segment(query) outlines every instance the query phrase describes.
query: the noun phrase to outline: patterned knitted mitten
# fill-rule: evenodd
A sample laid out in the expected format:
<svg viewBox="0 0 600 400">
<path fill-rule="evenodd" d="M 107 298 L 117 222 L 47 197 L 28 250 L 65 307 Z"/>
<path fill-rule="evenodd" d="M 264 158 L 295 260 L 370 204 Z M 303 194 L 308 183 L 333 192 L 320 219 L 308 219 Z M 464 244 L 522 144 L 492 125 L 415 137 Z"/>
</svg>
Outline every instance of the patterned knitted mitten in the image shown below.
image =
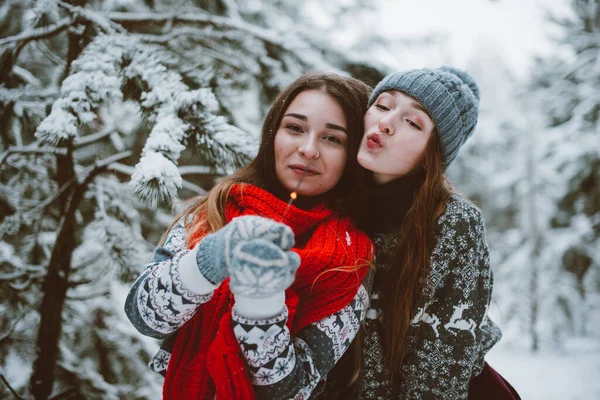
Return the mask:
<svg viewBox="0 0 600 400">
<path fill-rule="evenodd" d="M 234 294 L 256 299 L 266 298 L 284 291 L 293 283 L 296 271 L 300 264 L 300 256 L 294 252 L 280 247 L 264 239 L 257 239 L 241 243 L 233 249 L 232 260 L 229 271 L 230 275 L 230 289 Z"/>
<path fill-rule="evenodd" d="M 240 216 L 232 219 L 226 226 L 215 232 L 204 237 L 197 246 L 196 258 L 199 270 L 207 280 L 214 284 L 220 284 L 228 275 L 228 268 L 231 264 L 232 252 L 242 242 L 255 239 L 262 239 L 280 248 L 289 249 L 294 243 L 294 235 L 291 229 L 287 225 L 279 223 L 267 218 L 256 216 Z"/>
</svg>

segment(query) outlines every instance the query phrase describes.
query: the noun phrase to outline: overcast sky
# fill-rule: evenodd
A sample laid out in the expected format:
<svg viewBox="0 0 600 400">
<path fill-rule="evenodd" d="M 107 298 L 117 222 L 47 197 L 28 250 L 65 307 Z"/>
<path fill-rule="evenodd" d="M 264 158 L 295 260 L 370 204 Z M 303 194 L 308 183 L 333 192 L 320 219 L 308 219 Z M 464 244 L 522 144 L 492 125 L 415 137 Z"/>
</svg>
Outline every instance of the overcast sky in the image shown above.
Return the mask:
<svg viewBox="0 0 600 400">
<path fill-rule="evenodd" d="M 525 74 L 534 54 L 543 54 L 550 49 L 548 35 L 553 33 L 545 18 L 545 14 L 548 9 L 563 15 L 568 11 L 568 0 L 382 0 L 371 3 L 379 10 L 360 19 L 358 26 L 354 26 L 347 32 L 331 39 L 339 41 L 342 46 L 354 42 L 364 31 L 373 30 L 380 33 L 389 39 L 415 37 L 433 34 L 448 34 L 449 46 L 446 52 L 450 60 L 443 60 L 461 68 L 472 56 L 473 50 L 488 46 L 493 47 L 515 74 L 521 76 Z M 402 67 L 437 66 L 436 56 L 426 55 L 422 57 L 402 58 Z M 393 67 L 397 67 L 399 55 L 380 53 L 381 60 Z M 322 23 L 328 25 L 333 22 L 321 13 Z"/>
</svg>

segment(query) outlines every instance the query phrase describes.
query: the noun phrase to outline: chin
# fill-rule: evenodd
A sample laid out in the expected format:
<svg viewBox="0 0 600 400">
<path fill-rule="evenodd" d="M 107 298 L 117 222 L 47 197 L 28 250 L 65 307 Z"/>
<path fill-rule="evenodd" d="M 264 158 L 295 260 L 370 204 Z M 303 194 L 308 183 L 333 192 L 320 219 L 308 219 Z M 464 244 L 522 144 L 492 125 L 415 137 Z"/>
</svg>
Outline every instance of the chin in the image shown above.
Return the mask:
<svg viewBox="0 0 600 400">
<path fill-rule="evenodd" d="M 317 191 L 309 189 L 307 191 L 306 189 L 304 190 L 301 189 L 297 191 L 297 195 L 300 196 L 308 197 L 317 196 L 322 194 L 326 192 L 321 191 Z"/>
<path fill-rule="evenodd" d="M 297 185 L 283 184 L 282 183 L 283 188 L 288 192 L 291 192 L 295 190 L 296 186 Z"/>
<path fill-rule="evenodd" d="M 362 155 L 359 153 L 357 157 L 357 161 L 360 166 L 368 170 L 372 170 L 377 167 L 377 162 L 367 155 Z"/>
</svg>

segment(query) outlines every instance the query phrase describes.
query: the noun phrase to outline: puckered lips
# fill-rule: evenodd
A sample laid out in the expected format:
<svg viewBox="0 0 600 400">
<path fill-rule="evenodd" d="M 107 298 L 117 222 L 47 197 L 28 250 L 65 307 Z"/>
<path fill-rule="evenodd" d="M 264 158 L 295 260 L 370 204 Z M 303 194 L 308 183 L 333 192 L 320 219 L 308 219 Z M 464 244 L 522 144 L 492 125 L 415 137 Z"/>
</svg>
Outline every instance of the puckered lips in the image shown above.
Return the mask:
<svg viewBox="0 0 600 400">
<path fill-rule="evenodd" d="M 293 165 L 289 165 L 289 168 L 296 174 L 300 176 L 304 175 L 309 176 L 315 175 L 319 174 L 319 172 L 311 168 L 310 166 L 302 164 L 291 164 Z"/>
<path fill-rule="evenodd" d="M 383 147 L 382 141 L 380 135 L 376 133 L 372 133 L 367 136 L 367 143 L 366 143 L 369 149 L 374 150 L 378 149 Z"/>
</svg>

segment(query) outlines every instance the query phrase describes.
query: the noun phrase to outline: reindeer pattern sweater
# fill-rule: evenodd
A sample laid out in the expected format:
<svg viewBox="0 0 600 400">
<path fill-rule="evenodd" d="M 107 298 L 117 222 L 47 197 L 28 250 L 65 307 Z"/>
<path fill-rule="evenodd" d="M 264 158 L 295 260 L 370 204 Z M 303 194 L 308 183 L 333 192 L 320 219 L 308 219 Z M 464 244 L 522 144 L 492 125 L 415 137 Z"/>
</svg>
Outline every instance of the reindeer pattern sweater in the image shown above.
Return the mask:
<svg viewBox="0 0 600 400">
<path fill-rule="evenodd" d="M 391 266 L 397 245 L 398 225 L 391 227 L 389 214 L 378 223 L 372 219 L 370 228 L 375 228 L 370 234 L 376 246 L 376 274 L 371 295 L 371 305 L 367 312 L 363 350 L 363 363 L 358 383 L 348 390 L 347 385 L 351 372 L 352 360 L 341 360 L 328 377 L 325 390 L 320 398 L 329 400 L 340 399 L 380 400 L 387 399 L 454 400 L 467 399 L 469 380 L 481 372 L 486 354 L 501 337 L 500 330 L 487 316 L 493 285 L 493 280 L 483 219 L 480 211 L 465 199 L 453 193 L 449 199 L 445 210 L 437 222 L 436 242 L 431 257 L 428 300 L 420 306 L 412 322 L 407 339 L 408 349 L 397 389 L 394 393 L 384 371 L 383 360 L 385 351 L 382 340 L 385 318 L 382 314 L 384 294 L 387 282 L 395 278 Z M 378 193 L 380 201 L 391 202 L 398 208 L 398 196 L 382 197 L 384 193 Z M 375 208 L 380 211 L 385 205 Z"/>
<path fill-rule="evenodd" d="M 295 337 L 291 337 L 290 332 L 286 325 L 288 314 L 286 307 L 272 318 L 258 319 L 244 317 L 234 308 L 232 312 L 233 329 L 243 352 L 257 396 L 261 399 L 306 399 L 315 395 L 323 389 L 325 376 L 342 356 L 356 335 L 365 318 L 368 305 L 367 281 L 373 278 L 371 273 L 366 279 L 349 305 L 335 313 L 302 329 Z M 149 367 L 164 378 L 178 329 L 193 316 L 198 308 L 210 301 L 215 287 L 202 276 L 195 275 L 192 280 L 186 269 L 197 259 L 186 246 L 184 223 L 178 222 L 170 231 L 164 244 L 155 250 L 154 261 L 145 266 L 143 272 L 131 288 L 125 304 L 125 312 L 136 329 L 144 335 L 163 340 L 160 351 L 150 360 Z M 197 266 L 193 265 L 194 273 L 198 272 Z"/>
</svg>

